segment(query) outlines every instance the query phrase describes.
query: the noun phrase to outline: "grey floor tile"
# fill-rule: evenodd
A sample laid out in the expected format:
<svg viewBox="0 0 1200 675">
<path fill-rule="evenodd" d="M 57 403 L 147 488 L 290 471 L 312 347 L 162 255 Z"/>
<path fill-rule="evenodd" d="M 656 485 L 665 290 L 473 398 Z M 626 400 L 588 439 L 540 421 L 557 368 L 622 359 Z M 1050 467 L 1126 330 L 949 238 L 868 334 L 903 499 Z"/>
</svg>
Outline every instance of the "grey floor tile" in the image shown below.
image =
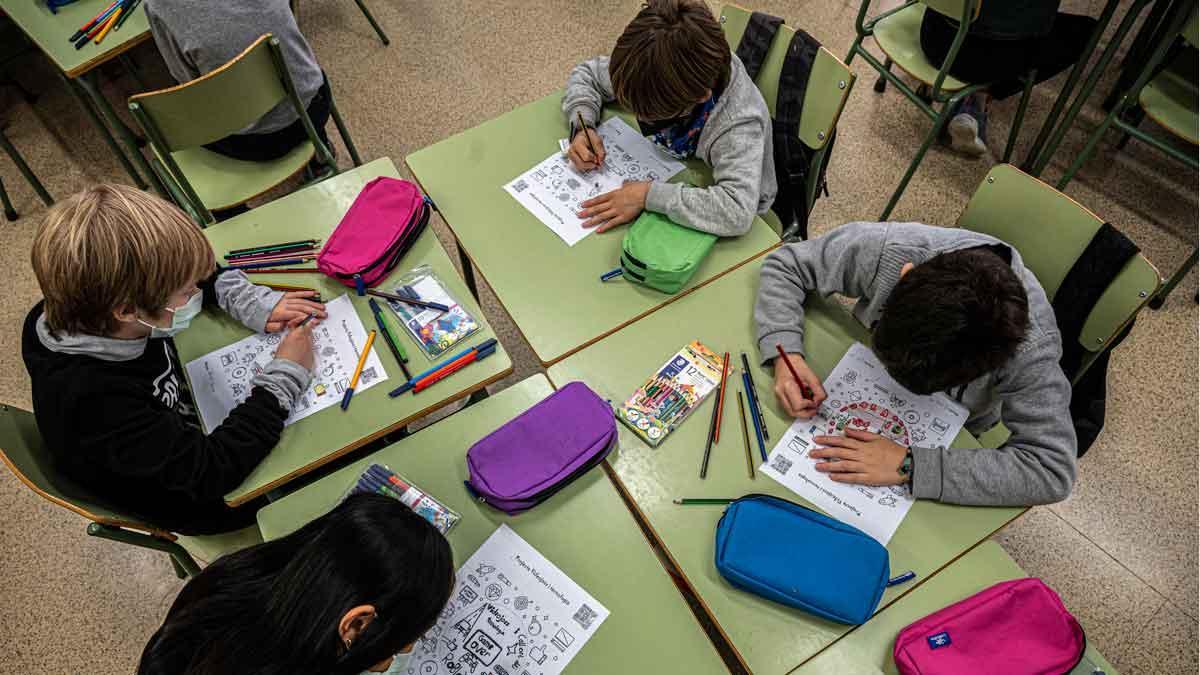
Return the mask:
<svg viewBox="0 0 1200 675">
<path fill-rule="evenodd" d="M 1113 664 L 1125 675 L 1192 675 L 1197 672 L 1198 655 L 1197 651 L 1198 631 L 1197 621 L 1172 605 L 1167 605 L 1158 611 L 1144 627 L 1133 635 L 1118 663 Z"/>
</svg>

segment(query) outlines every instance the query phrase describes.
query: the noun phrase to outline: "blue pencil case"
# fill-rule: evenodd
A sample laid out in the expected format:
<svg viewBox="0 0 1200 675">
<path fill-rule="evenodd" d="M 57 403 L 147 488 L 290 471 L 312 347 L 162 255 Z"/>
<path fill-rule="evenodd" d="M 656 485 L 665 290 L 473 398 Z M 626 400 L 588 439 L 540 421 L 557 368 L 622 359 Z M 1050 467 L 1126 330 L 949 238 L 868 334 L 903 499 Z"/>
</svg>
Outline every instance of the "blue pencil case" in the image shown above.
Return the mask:
<svg viewBox="0 0 1200 675">
<path fill-rule="evenodd" d="M 842 624 L 863 624 L 873 614 L 888 582 L 889 558 L 886 548 L 860 530 L 790 501 L 766 495 L 749 495 L 730 503 L 717 525 L 715 539 L 715 565 L 720 574 L 734 587 Z"/>
</svg>

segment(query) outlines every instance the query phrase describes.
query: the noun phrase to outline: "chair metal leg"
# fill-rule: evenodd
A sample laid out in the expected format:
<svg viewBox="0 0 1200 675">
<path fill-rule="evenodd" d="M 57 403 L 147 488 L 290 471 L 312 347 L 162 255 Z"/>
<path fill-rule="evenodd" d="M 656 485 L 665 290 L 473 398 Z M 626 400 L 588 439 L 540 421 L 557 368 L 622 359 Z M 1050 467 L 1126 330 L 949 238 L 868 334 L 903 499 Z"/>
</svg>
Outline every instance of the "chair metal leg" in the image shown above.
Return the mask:
<svg viewBox="0 0 1200 675">
<path fill-rule="evenodd" d="M 126 53 L 119 54 L 118 59 L 123 69 L 137 85 L 140 91 L 147 91 L 149 88 L 141 77 L 140 70 L 132 58 Z"/>
<path fill-rule="evenodd" d="M 887 80 L 881 73 L 874 85 L 874 91 L 877 93 L 882 93 L 886 90 Z M 890 72 L 893 62 L 891 58 L 886 58 L 884 62 L 884 69 Z"/>
<path fill-rule="evenodd" d="M 150 182 L 161 197 L 168 197 L 167 189 L 160 182 L 140 150 L 139 145 L 133 133 L 116 114 L 109 102 L 102 92 L 96 79 L 95 69 L 75 78 L 81 88 L 88 94 L 101 114 L 111 127 L 115 129 L 141 172 L 149 177 Z"/>
<path fill-rule="evenodd" d="M 1200 249 L 1194 249 L 1190 257 L 1181 265 L 1164 284 L 1156 295 L 1148 304 L 1153 309 L 1157 309 L 1161 308 L 1170 294 L 1174 289 L 1191 270 L 1196 267 L 1197 263 L 1200 258 Z"/>
<path fill-rule="evenodd" d="M 362 166 L 362 161 L 345 124 L 335 103 L 331 105 L 331 116 L 346 147 L 352 159 L 354 166 Z"/>
<path fill-rule="evenodd" d="M 1026 77 L 1024 90 L 1018 106 L 1018 110 L 1014 119 L 1012 125 L 1003 156 L 1002 163 L 1009 163 L 1016 141 L 1021 129 L 1033 87 L 1036 80 L 1036 72 L 1030 72 Z"/>
<path fill-rule="evenodd" d="M 54 201 L 35 174 L 32 171 L 1 129 L 0 130 L 0 147 L 12 160 L 26 180 L 28 181 L 38 195 L 47 206 L 53 205 Z"/>
<path fill-rule="evenodd" d="M 166 540 L 147 534 L 101 524 L 93 522 L 87 526 L 87 535 L 162 552 L 169 554 L 177 572 L 182 569 L 188 576 L 197 576 L 200 572 L 199 566 L 185 549 L 176 542 Z"/>
<path fill-rule="evenodd" d="M 355 0 L 355 1 L 363 15 L 364 15 L 384 45 L 386 46 L 390 44 L 390 40 L 381 28 L 365 4 L 363 0 Z"/>
<path fill-rule="evenodd" d="M 128 158 L 118 145 L 110 130 L 106 125 L 93 105 L 85 91 L 81 91 L 79 84 L 75 80 L 68 78 L 60 72 L 60 76 L 70 92 L 76 97 L 114 156 L 116 156 L 126 172 L 140 189 L 145 189 L 149 186 L 133 166 Z"/>
<path fill-rule="evenodd" d="M 964 95 L 965 90 L 957 93 L 944 104 L 934 123 L 886 206 L 880 217 L 880 221 L 886 221 L 901 197 L 927 151 L 933 144 L 950 117 L 950 113 L 957 105 Z"/>
<path fill-rule="evenodd" d="M 19 216 L 11 202 L 8 194 L 4 187 L 2 180 L 0 180 L 0 203 L 2 203 L 4 212 L 8 221 L 15 221 Z"/>
</svg>

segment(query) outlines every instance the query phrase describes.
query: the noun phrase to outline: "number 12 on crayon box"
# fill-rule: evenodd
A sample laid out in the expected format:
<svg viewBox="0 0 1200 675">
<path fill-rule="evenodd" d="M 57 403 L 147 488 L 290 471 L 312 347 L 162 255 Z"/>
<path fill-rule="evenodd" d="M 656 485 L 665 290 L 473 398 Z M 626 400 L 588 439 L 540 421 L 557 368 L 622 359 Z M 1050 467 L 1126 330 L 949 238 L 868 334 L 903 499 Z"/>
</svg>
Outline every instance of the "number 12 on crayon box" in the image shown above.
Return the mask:
<svg viewBox="0 0 1200 675">
<path fill-rule="evenodd" d="M 682 423 L 720 383 L 722 367 L 721 357 L 698 341 L 693 341 L 678 351 L 663 366 L 629 397 L 617 412 L 619 420 L 650 446 L 657 447 L 667 435 Z"/>
</svg>

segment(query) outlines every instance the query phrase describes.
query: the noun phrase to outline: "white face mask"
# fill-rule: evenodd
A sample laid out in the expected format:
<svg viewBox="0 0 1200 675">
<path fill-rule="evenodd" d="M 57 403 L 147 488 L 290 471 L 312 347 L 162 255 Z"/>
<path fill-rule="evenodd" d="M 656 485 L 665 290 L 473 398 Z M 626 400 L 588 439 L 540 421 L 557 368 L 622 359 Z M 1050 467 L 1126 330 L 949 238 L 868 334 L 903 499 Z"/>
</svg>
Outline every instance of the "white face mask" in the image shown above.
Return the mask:
<svg viewBox="0 0 1200 675">
<path fill-rule="evenodd" d="M 156 338 L 172 337 L 188 327 L 190 321 L 198 315 L 203 309 L 203 291 L 197 290 L 182 307 L 165 309 L 172 314 L 172 324 L 166 328 L 159 327 L 137 318 L 137 322 L 152 329 L 149 337 Z"/>
<path fill-rule="evenodd" d="M 409 663 L 411 658 L 412 652 L 395 654 L 391 664 L 388 669 L 381 674 L 377 673 L 364 672 L 360 675 L 409 675 Z"/>
</svg>

